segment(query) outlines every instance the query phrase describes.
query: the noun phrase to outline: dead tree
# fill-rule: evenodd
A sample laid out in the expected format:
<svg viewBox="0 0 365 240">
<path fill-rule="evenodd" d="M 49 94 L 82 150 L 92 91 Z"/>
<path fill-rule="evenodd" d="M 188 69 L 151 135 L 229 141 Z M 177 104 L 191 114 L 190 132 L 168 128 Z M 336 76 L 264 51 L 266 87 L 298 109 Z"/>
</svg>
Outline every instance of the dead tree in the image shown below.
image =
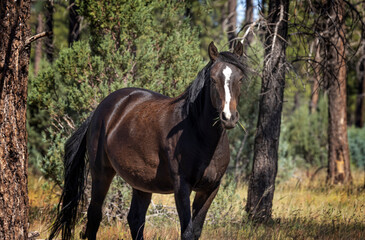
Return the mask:
<svg viewBox="0 0 365 240">
<path fill-rule="evenodd" d="M 301 5 L 296 9 L 301 9 L 301 18 L 293 17 L 293 22 L 290 27 L 298 38 L 296 41 L 300 43 L 304 48 L 314 42 L 316 46 L 314 55 L 312 52 L 305 52 L 304 55 L 298 55 L 294 61 L 307 61 L 311 67 L 317 90 L 320 88 L 327 92 L 328 100 L 328 173 L 327 184 L 347 183 L 351 183 L 352 177 L 351 178 L 349 151 L 347 135 L 346 96 L 346 61 L 354 55 L 358 49 L 354 49 L 350 46 L 349 40 L 353 34 L 349 30 L 354 29 L 353 25 L 360 23 L 363 29 L 364 24 L 361 15 L 354 5 L 347 1 L 340 0 L 316 1 L 308 0 L 300 3 Z"/>
<path fill-rule="evenodd" d="M 319 14 L 319 25 L 317 25 L 318 36 L 320 36 L 319 46 L 321 49 L 320 55 L 322 56 L 320 62 L 324 87 L 328 94 L 328 169 L 327 184 L 348 183 L 352 181 L 350 166 L 350 160 L 347 133 L 346 98 L 346 43 L 345 16 L 345 2 L 341 0 L 332 1 L 328 0 L 318 8 L 318 6 L 314 6 L 313 12 Z M 316 9 L 320 9 L 318 13 Z"/>
<path fill-rule="evenodd" d="M 236 9 L 237 5 L 237 0 L 229 0 L 228 3 L 228 8 L 227 27 L 227 32 L 229 45 L 230 49 L 233 49 L 234 40 L 236 37 L 236 33 L 237 15 Z"/>
<path fill-rule="evenodd" d="M 70 47 L 73 43 L 74 42 L 79 40 L 80 39 L 81 21 L 82 17 L 78 14 L 79 7 L 76 5 L 75 0 L 71 0 L 70 2 L 69 11 L 69 27 L 68 42 Z"/>
<path fill-rule="evenodd" d="M 53 0 L 47 0 L 45 7 L 46 8 L 45 15 L 45 31 L 48 32 L 53 32 L 53 23 L 54 5 Z M 54 49 L 53 38 L 53 34 L 51 34 L 47 36 L 44 41 L 46 54 L 47 60 L 52 63 L 54 59 Z"/>
<path fill-rule="evenodd" d="M 289 0 L 270 0 L 267 21 L 267 31 L 264 45 L 265 47 L 264 66 L 259 107 L 259 114 L 257 126 L 257 132 L 255 137 L 253 167 L 249 183 L 247 203 L 245 208 L 252 220 L 259 221 L 264 221 L 271 218 L 272 210 L 272 203 L 275 187 L 275 181 L 278 164 L 278 149 L 280 133 L 281 117 L 283 102 L 285 82 L 286 48 L 286 43 L 288 28 L 288 18 Z"/>
</svg>

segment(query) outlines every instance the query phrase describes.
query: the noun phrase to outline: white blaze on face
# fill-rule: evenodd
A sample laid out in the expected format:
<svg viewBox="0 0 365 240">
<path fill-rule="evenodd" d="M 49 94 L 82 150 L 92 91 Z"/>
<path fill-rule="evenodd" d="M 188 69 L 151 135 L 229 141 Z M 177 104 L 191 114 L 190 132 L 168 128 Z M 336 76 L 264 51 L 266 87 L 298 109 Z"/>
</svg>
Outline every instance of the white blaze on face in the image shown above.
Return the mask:
<svg viewBox="0 0 365 240">
<path fill-rule="evenodd" d="M 223 113 L 226 119 L 230 119 L 231 118 L 231 114 L 229 106 L 230 106 L 231 94 L 230 95 L 229 83 L 232 72 L 231 67 L 230 69 L 227 65 L 226 67 L 223 71 L 223 73 L 225 77 L 224 89 L 225 91 L 225 102 L 224 106 Z"/>
</svg>

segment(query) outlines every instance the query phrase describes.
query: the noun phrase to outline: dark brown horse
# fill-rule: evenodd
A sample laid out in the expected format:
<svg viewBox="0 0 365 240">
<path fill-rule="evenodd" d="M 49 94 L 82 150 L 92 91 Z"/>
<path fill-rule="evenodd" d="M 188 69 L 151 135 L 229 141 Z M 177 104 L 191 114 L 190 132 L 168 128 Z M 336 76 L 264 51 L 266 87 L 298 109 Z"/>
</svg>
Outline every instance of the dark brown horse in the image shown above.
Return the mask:
<svg viewBox="0 0 365 240">
<path fill-rule="evenodd" d="M 196 79 L 183 94 L 176 98 L 170 98 L 148 90 L 132 88 L 127 88 L 116 91 L 105 98 L 91 115 L 71 137 L 66 143 L 64 160 L 65 172 L 64 188 L 60 201 L 58 215 L 53 225 L 50 240 L 62 230 L 62 239 L 70 239 L 77 219 L 78 206 L 83 198 L 86 173 L 85 156 L 87 152 L 92 180 L 91 202 L 88 209 L 86 229 L 82 234 L 82 238 L 95 239 L 102 216 L 102 205 L 114 175 L 118 174 L 134 189 L 128 217 L 128 221 L 133 239 L 142 239 L 146 212 L 151 200 L 152 193 L 174 194 L 181 226 L 181 239 L 196 239 L 200 237 L 205 218 L 212 201 L 217 193 L 221 179 L 225 172 L 230 159 L 229 146 L 226 130 L 234 127 L 238 120 L 237 104 L 239 100 L 241 84 L 245 74 L 245 68 L 242 62 L 242 43 L 237 43 L 233 53 L 227 52 L 218 53 L 217 49 L 212 42 L 208 50 L 211 61 L 199 73 Z M 189 197 L 192 191 L 196 192 L 191 211 Z"/>
</svg>

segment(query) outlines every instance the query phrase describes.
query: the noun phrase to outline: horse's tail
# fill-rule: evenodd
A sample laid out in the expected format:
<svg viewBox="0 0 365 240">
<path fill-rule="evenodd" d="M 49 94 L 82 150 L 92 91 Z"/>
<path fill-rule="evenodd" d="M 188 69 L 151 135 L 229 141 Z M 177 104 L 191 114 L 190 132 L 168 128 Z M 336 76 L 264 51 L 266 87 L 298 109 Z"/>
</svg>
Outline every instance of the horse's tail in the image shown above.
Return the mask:
<svg viewBox="0 0 365 240">
<path fill-rule="evenodd" d="M 65 143 L 64 166 L 64 186 L 58 206 L 57 218 L 51 227 L 51 231 L 49 239 L 54 239 L 62 230 L 62 239 L 65 240 L 71 239 L 73 230 L 75 226 L 78 216 L 78 206 L 84 202 L 85 177 L 87 177 L 86 168 L 86 135 L 93 113 L 88 118 Z"/>
</svg>

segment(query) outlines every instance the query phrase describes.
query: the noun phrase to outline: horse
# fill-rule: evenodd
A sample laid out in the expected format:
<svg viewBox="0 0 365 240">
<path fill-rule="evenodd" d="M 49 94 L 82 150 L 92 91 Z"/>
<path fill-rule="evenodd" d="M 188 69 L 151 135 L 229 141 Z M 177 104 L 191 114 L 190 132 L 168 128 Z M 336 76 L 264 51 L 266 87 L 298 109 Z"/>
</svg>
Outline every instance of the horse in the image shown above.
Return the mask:
<svg viewBox="0 0 365 240">
<path fill-rule="evenodd" d="M 146 213 L 153 193 L 166 194 L 173 193 L 180 222 L 181 232 L 181 239 L 196 239 L 200 237 L 208 210 L 218 191 L 220 183 L 229 163 L 230 157 L 229 144 L 226 130 L 235 127 L 239 118 L 237 107 L 239 101 L 241 85 L 246 75 L 246 68 L 243 60 L 243 46 L 239 41 L 232 52 L 219 52 L 212 41 L 208 48 L 209 62 L 198 74 L 196 78 L 179 97 L 171 98 L 145 89 L 135 88 L 125 88 L 115 91 L 105 98 L 65 143 L 64 166 L 64 187 L 60 198 L 56 220 L 52 223 L 49 239 L 53 239 L 62 231 L 62 239 L 71 239 L 78 216 L 79 205 L 84 201 L 85 182 L 87 175 L 87 158 L 92 181 L 91 198 L 87 213 L 87 222 L 80 235 L 82 239 L 95 239 L 102 217 L 102 205 L 114 176 L 118 173 L 132 188 L 132 199 L 127 219 L 133 239 L 143 239 L 143 233 Z M 192 191 L 196 192 L 191 211 L 189 197 Z"/>
</svg>

